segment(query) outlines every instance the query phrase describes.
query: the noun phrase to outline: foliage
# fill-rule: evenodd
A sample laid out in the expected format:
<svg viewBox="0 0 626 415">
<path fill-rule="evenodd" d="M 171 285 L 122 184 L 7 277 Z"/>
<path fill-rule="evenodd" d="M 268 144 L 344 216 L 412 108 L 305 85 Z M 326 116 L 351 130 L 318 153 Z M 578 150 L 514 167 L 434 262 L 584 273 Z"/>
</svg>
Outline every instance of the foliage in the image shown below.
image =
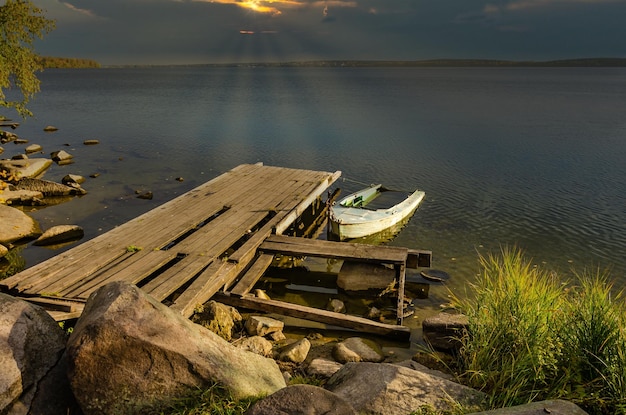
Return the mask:
<svg viewBox="0 0 626 415">
<path fill-rule="evenodd" d="M 462 345 L 456 360 L 459 379 L 467 385 L 486 392 L 490 398 L 489 407 L 496 408 L 527 403 L 538 400 L 562 398 L 577 402 L 591 414 L 626 413 L 626 310 L 620 294 L 612 296 L 613 289 L 601 273 L 577 275 L 577 285 L 570 286 L 560 281 L 554 273 L 544 271 L 526 261 L 520 250 L 506 249 L 498 256 L 480 257 L 481 274 L 471 286 L 475 298 L 460 299 L 452 295 L 452 305 L 468 316 L 469 324 L 467 333 L 460 339 Z"/>
<path fill-rule="evenodd" d="M 33 115 L 26 106 L 35 93 L 39 92 L 40 83 L 35 73 L 42 69 L 33 48 L 33 43 L 36 38 L 41 38 L 55 27 L 54 21 L 48 19 L 43 16 L 43 11 L 35 6 L 30 0 L 6 0 L 5 4 L 0 7 L 0 105 L 9 108 L 14 108 L 23 117 Z M 22 101 L 6 101 L 5 90 L 16 86 L 21 91 Z"/>
<path fill-rule="evenodd" d="M 160 414 L 177 415 L 239 415 L 244 414 L 251 405 L 262 397 L 239 399 L 234 399 L 228 391 L 216 384 L 205 390 L 196 390 L 187 397 L 175 400 L 162 409 Z"/>
<path fill-rule="evenodd" d="M 74 58 L 52 57 L 39 57 L 38 60 L 43 68 L 100 68 L 101 65 L 97 62 L 93 60 L 87 59 Z"/>
</svg>

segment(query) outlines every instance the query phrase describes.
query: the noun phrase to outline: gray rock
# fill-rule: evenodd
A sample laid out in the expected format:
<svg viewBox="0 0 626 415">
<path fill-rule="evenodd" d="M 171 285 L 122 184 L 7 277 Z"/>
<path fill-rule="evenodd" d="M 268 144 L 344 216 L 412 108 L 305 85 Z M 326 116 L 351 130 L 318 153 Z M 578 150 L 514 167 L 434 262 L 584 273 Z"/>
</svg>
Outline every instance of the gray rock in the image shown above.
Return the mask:
<svg viewBox="0 0 626 415">
<path fill-rule="evenodd" d="M 422 323 L 423 339 L 434 348 L 438 350 L 449 351 L 456 351 L 460 346 L 460 340 L 468 326 L 468 320 L 466 316 L 461 314 L 455 314 L 442 312 L 430 317 L 426 318 Z"/>
<path fill-rule="evenodd" d="M 263 356 L 268 357 L 272 357 L 273 346 L 271 342 L 263 337 L 259 336 L 252 336 L 243 338 L 234 343 L 235 346 L 247 351 Z"/>
<path fill-rule="evenodd" d="M 0 160 L 0 170 L 4 170 L 17 176 L 15 178 L 32 177 L 36 177 L 40 175 L 48 169 L 52 163 L 52 160 L 44 158 L 25 158 L 27 159 L 11 160 Z"/>
<path fill-rule="evenodd" d="M 299 340 L 283 347 L 279 349 L 278 354 L 279 360 L 284 361 L 296 363 L 301 363 L 305 361 L 309 352 L 311 345 L 310 341 L 306 337 Z"/>
<path fill-rule="evenodd" d="M 43 148 L 41 145 L 37 144 L 32 144 L 28 146 L 25 149 L 26 154 L 37 153 L 35 152 L 40 152 L 44 149 Z"/>
<path fill-rule="evenodd" d="M 44 197 L 42 193 L 37 191 L 23 190 L 5 190 L 0 194 L 0 202 L 8 205 L 37 206 L 42 206 L 46 204 L 43 200 Z"/>
<path fill-rule="evenodd" d="M 342 313 L 346 311 L 344 302 L 338 299 L 331 299 L 328 304 L 326 309 L 337 313 Z"/>
<path fill-rule="evenodd" d="M 477 412 L 469 415 L 548 415 L 587 415 L 587 413 L 575 404 L 567 401 L 559 400 L 548 400 L 512 407 L 504 408 L 481 412 Z"/>
<path fill-rule="evenodd" d="M 27 177 L 21 179 L 16 183 L 15 188 L 18 190 L 40 191 L 44 196 L 65 196 L 80 195 L 87 194 L 85 190 L 81 188 L 71 187 L 63 184 L 50 181 Z"/>
<path fill-rule="evenodd" d="M 0 244 L 7 245 L 19 240 L 36 237 L 41 234 L 39 226 L 35 220 L 23 212 L 15 208 L 0 204 Z"/>
<path fill-rule="evenodd" d="M 406 415 L 424 406 L 428 406 L 437 411 L 452 411 L 452 403 L 458 403 L 467 407 L 479 404 L 484 398 L 484 394 L 454 382 L 404 367 L 385 363 L 376 363 L 363 362 L 359 363 L 347 363 L 327 381 L 326 388 L 341 396 L 351 403 L 355 410 L 361 414 L 398 415 Z"/>
<path fill-rule="evenodd" d="M 278 332 L 282 332 L 284 327 L 284 323 L 278 320 L 263 316 L 256 316 L 252 315 L 246 320 L 245 327 L 247 333 L 252 336 L 256 335 L 261 336 L 266 336 L 272 333 Z"/>
<path fill-rule="evenodd" d="M 348 401 L 339 396 L 320 387 L 302 384 L 289 386 L 255 403 L 246 413 L 246 415 L 356 415 L 356 413 Z"/>
<path fill-rule="evenodd" d="M 382 362 L 384 359 L 384 355 L 380 346 L 373 341 L 357 337 L 353 337 L 336 344 L 333 350 L 333 356 L 339 363 L 356 362 Z"/>
<path fill-rule="evenodd" d="M 38 239 L 33 242 L 33 245 L 41 246 L 58 244 L 71 241 L 75 241 L 83 238 L 84 234 L 83 228 L 77 225 L 57 225 L 45 231 Z"/>
<path fill-rule="evenodd" d="M 212 300 L 203 305 L 201 312 L 194 314 L 192 321 L 207 328 L 229 342 L 232 338 L 234 328 L 242 322 L 242 318 L 238 311 L 233 307 L 222 304 Z"/>
<path fill-rule="evenodd" d="M 66 413 L 67 409 L 64 404 L 70 401 L 71 392 L 63 370 L 57 370 L 64 350 L 66 338 L 62 329 L 43 309 L 7 295 L 0 293 L 0 368 L 0 413 L 32 413 L 61 414 Z M 47 407 L 45 412 L 34 411 L 32 406 Z"/>
<path fill-rule="evenodd" d="M 68 186 L 75 187 L 75 185 L 79 185 L 85 182 L 85 178 L 83 176 L 72 174 L 68 174 L 62 178 L 62 183 Z"/>
<path fill-rule="evenodd" d="M 340 369 L 343 365 L 337 361 L 321 358 L 316 358 L 311 361 L 308 366 L 306 370 L 307 374 L 311 376 L 317 376 L 327 378 L 329 378 Z"/>
<path fill-rule="evenodd" d="M 276 361 L 236 348 L 214 333 L 190 321 L 146 294 L 135 286 L 124 282 L 112 282 L 100 288 L 90 296 L 67 344 L 70 383 L 84 414 L 138 413 L 161 403 L 185 395 L 190 391 L 217 383 L 228 390 L 234 398 L 270 394 L 286 386 Z"/>
<path fill-rule="evenodd" d="M 70 162 L 73 157 L 74 156 L 70 154 L 63 150 L 58 150 L 60 151 L 55 151 L 51 153 L 51 157 L 54 162 L 61 163 L 66 162 Z"/>
</svg>

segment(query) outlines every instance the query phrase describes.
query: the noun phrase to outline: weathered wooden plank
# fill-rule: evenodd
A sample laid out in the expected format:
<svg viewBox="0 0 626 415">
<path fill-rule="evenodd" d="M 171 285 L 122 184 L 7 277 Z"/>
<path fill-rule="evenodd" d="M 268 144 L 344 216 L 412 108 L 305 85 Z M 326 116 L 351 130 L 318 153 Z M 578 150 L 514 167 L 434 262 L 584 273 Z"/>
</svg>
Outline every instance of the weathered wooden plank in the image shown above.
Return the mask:
<svg viewBox="0 0 626 415">
<path fill-rule="evenodd" d="M 217 196 L 210 199 L 217 202 L 212 206 L 206 203 L 197 203 L 200 197 L 214 196 L 220 189 L 227 195 L 234 195 L 228 192 L 228 185 L 242 180 L 242 176 L 253 178 L 261 166 L 255 165 L 240 165 L 226 174 L 219 176 L 200 186 L 132 220 L 97 237 L 48 260 L 29 268 L 14 276 L 1 281 L 0 286 L 7 289 L 28 290 L 33 280 L 42 283 L 47 279 L 58 279 L 72 272 L 72 266 L 82 267 L 84 261 L 93 261 L 94 255 L 98 256 L 100 263 L 105 264 L 117 259 L 124 247 L 131 245 L 141 246 L 147 249 L 160 248 L 159 243 L 165 244 L 188 231 L 223 207 L 223 199 Z M 164 241 L 149 239 L 153 234 L 145 230 L 158 225 L 161 232 L 156 234 L 160 239 L 162 234 L 168 238 Z M 190 213 L 190 206 L 200 206 L 202 214 L 198 216 Z M 251 178 L 249 190 L 254 188 L 254 183 Z"/>
<path fill-rule="evenodd" d="M 230 180 L 222 180 L 225 184 L 224 195 L 216 195 L 215 191 L 209 192 L 213 203 L 203 200 L 198 200 L 201 196 L 193 195 L 194 201 L 183 209 L 175 205 L 177 200 L 172 201 L 125 224 L 107 233 L 108 239 L 104 235 L 86 243 L 85 249 L 75 250 L 65 255 L 62 262 L 57 259 L 61 265 L 55 264 L 47 264 L 46 268 L 30 276 L 24 274 L 21 282 L 24 292 L 32 294 L 44 289 L 55 293 L 58 289 L 46 288 L 49 281 L 64 288 L 85 280 L 91 272 L 95 272 L 105 264 L 117 260 L 126 247 L 132 245 L 139 246 L 148 251 L 161 248 L 193 229 L 200 223 L 216 213 L 223 208 L 223 198 L 216 203 L 217 196 L 224 196 L 227 202 L 236 202 L 235 197 L 244 197 L 248 194 L 254 194 L 260 183 L 273 183 L 278 175 L 297 174 L 297 170 L 275 168 L 259 170 L 259 166 L 248 166 L 255 168 L 244 170 L 245 181 L 231 173 Z M 194 206 L 200 206 L 203 214 L 190 219 L 190 212 Z M 85 263 L 94 263 L 94 254 L 99 260 L 91 270 L 85 268 Z M 158 228 L 158 232 L 146 232 L 146 229 Z M 28 285 L 28 279 L 36 281 L 35 285 Z M 200 186 L 195 193 L 205 191 Z M 209 182 L 216 185 L 216 179 Z M 231 186 L 237 185 L 238 191 Z M 182 222 L 175 218 L 183 218 Z M 123 231 L 123 237 L 118 235 Z"/>
<path fill-rule="evenodd" d="M 386 324 L 370 320 L 365 318 L 318 309 L 274 300 L 262 299 L 250 296 L 238 297 L 232 296 L 222 293 L 216 293 L 213 297 L 215 300 L 232 306 L 245 308 L 284 315 L 350 329 L 373 334 L 392 337 L 403 340 L 408 340 L 410 337 L 410 328 L 403 326 Z"/>
<path fill-rule="evenodd" d="M 44 293 L 53 294 L 58 294 L 65 288 L 75 282 L 75 280 L 63 279 L 61 276 L 67 273 L 68 269 L 73 271 L 80 270 L 78 274 L 79 278 L 87 278 L 100 269 L 111 266 L 125 259 L 132 254 L 125 249 L 120 249 L 109 253 L 111 255 L 100 255 L 94 254 L 90 260 L 77 263 L 70 257 L 71 263 L 66 266 L 64 263 L 53 263 L 49 264 L 53 269 L 48 273 L 43 273 L 40 279 L 35 279 L 29 278 L 28 282 L 22 283 L 19 288 L 21 292 L 33 295 Z M 56 268 L 60 268 L 57 272 Z"/>
<path fill-rule="evenodd" d="M 114 281 L 126 281 L 132 284 L 137 284 L 146 278 L 151 274 L 177 258 L 177 253 L 173 251 L 154 250 L 150 251 L 143 250 L 133 254 L 130 258 L 105 272 L 96 273 L 89 281 L 85 281 L 79 280 L 74 284 L 61 291 L 62 295 L 68 298 L 80 298 L 85 299 L 94 291 L 100 287 Z"/>
<path fill-rule="evenodd" d="M 317 176 L 317 186 L 312 190 L 309 193 L 295 209 L 288 215 L 285 218 L 276 228 L 276 233 L 280 235 L 299 217 L 310 204 L 341 176 L 341 171 L 337 171 L 330 176 L 324 177 Z"/>
<path fill-rule="evenodd" d="M 250 215 L 250 219 L 255 219 L 239 225 L 235 228 L 221 228 L 218 233 L 212 234 L 210 238 L 204 241 L 206 248 L 202 251 L 195 250 L 176 264 L 162 273 L 143 287 L 141 287 L 156 298 L 160 300 L 164 299 L 190 280 L 207 266 L 218 259 L 224 252 L 241 238 L 245 231 L 251 227 L 251 223 L 256 223 L 266 215 L 263 211 Z"/>
<path fill-rule="evenodd" d="M 268 254 L 261 254 L 254 262 L 252 265 L 231 291 L 231 294 L 240 297 L 248 293 L 269 267 L 273 261 L 274 255 Z"/>
<path fill-rule="evenodd" d="M 243 263 L 238 263 L 217 261 L 212 264 L 192 283 L 190 287 L 181 294 L 170 307 L 186 317 L 190 317 L 194 314 L 194 309 L 199 305 L 203 304 L 207 301 L 219 290 L 223 287 L 230 284 L 243 269 Z"/>
<path fill-rule="evenodd" d="M 405 264 L 397 264 L 394 266 L 396 273 L 396 278 L 398 282 L 397 299 L 397 325 L 403 325 L 404 305 L 405 281 L 405 275 L 406 269 Z"/>
<path fill-rule="evenodd" d="M 266 240 L 260 247 L 261 250 L 268 253 L 281 253 L 294 256 L 314 256 L 338 259 L 357 259 L 366 262 L 384 262 L 396 264 L 405 263 L 408 252 L 407 248 L 384 246 L 377 246 L 364 244 L 316 240 L 304 238 L 298 238 L 279 235 L 273 235 Z"/>
</svg>

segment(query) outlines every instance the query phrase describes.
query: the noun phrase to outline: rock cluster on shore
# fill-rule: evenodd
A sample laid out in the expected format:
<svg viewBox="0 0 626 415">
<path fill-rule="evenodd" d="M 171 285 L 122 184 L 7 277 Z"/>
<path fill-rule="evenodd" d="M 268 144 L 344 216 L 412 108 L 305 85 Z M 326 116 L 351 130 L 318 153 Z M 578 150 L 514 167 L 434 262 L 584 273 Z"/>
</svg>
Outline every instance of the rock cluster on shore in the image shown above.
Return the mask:
<svg viewBox="0 0 626 415">
<path fill-rule="evenodd" d="M 135 286 L 124 282 L 112 282 L 92 293 L 69 338 L 47 313 L 39 307 L 0 293 L 0 361 L 5 369 L 0 376 L 0 413 L 77 414 L 134 414 L 147 413 L 186 395 L 191 391 L 219 385 L 237 398 L 266 395 L 249 410 L 248 414 L 374 414 L 407 415 L 424 407 L 434 410 L 450 410 L 454 402 L 470 408 L 480 403 L 484 394 L 454 382 L 448 375 L 424 367 L 414 361 L 395 362 L 383 354 L 375 342 L 354 337 L 341 341 L 329 341 L 320 336 L 308 336 L 295 341 L 282 335 L 282 322 L 263 316 L 250 316 L 244 321 L 236 309 L 214 302 L 207 304 L 194 323 L 149 296 Z M 554 414 L 585 414 L 581 409 L 568 402 L 548 401 L 504 414 L 535 414 L 538 408 Z M 291 385 L 285 380 L 300 372 L 324 380 L 326 386 Z M 206 327 L 210 327 L 233 339 L 229 342 Z"/>
<path fill-rule="evenodd" d="M 68 174 L 59 183 L 41 178 L 50 166 L 55 162 L 59 165 L 71 164 L 73 156 L 64 150 L 54 151 L 50 154 L 50 158 L 36 157 L 31 158 L 27 155 L 43 152 L 43 147 L 38 144 L 31 144 L 24 148 L 24 154 L 16 154 L 10 159 L 0 160 L 0 259 L 7 254 L 14 244 L 36 239 L 35 245 L 52 245 L 81 239 L 84 233 L 82 229 L 76 225 L 62 225 L 53 227 L 42 233 L 39 224 L 23 211 L 15 208 L 17 206 L 46 206 L 48 198 L 70 197 L 83 195 L 87 192 L 80 185 L 85 180 L 81 176 Z M 28 140 L 19 138 L 15 133 L 0 130 L 0 140 L 2 144 L 12 142 L 19 144 L 27 144 Z M 85 145 L 91 145 L 98 144 L 98 140 L 85 140 Z M 55 127 L 48 126 L 45 131 L 57 131 Z M 0 146 L 0 153 L 5 151 Z"/>
</svg>

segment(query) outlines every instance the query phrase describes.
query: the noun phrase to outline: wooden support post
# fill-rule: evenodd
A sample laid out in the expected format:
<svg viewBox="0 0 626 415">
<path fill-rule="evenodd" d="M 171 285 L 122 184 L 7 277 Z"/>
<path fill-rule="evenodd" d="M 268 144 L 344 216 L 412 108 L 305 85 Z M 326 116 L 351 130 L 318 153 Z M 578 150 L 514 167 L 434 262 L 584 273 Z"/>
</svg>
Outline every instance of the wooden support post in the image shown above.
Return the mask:
<svg viewBox="0 0 626 415">
<path fill-rule="evenodd" d="M 397 307 L 397 325 L 403 325 L 404 305 L 405 276 L 406 272 L 406 267 L 404 263 L 402 264 L 398 264 L 394 266 L 396 273 L 396 277 L 398 282 Z"/>
</svg>

